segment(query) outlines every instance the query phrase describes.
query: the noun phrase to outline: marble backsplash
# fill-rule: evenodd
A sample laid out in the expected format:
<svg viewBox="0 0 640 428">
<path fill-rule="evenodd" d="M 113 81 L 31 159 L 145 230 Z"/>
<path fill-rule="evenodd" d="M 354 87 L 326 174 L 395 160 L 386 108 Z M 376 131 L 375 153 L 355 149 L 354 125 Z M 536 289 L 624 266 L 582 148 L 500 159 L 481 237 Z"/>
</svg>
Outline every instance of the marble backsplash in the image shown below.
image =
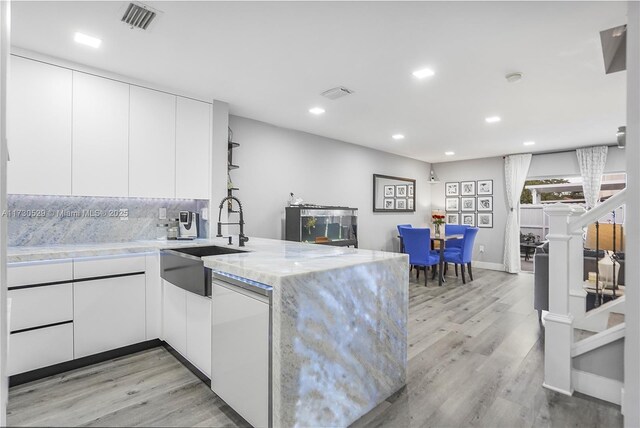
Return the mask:
<svg viewBox="0 0 640 428">
<path fill-rule="evenodd" d="M 208 207 L 208 201 L 198 200 L 92 197 L 17 195 L 8 195 L 8 211 L 2 214 L 8 216 L 8 246 L 28 246 L 122 242 L 151 239 L 156 239 L 156 225 L 167 221 L 159 219 L 159 208 L 167 208 L 167 218 L 177 218 L 180 210 L 187 210 L 200 213 L 202 208 Z M 208 233 L 208 222 L 200 220 L 200 236 L 205 237 Z"/>
</svg>

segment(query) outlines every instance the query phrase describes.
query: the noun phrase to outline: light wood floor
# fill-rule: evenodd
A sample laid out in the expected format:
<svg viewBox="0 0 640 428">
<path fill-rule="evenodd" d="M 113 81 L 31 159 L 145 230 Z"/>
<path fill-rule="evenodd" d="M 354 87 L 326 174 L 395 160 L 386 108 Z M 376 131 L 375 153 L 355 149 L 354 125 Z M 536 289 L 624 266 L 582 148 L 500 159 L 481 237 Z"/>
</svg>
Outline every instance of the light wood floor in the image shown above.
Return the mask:
<svg viewBox="0 0 640 428">
<path fill-rule="evenodd" d="M 533 308 L 533 276 L 529 274 L 515 275 L 475 269 L 475 281 L 463 285 L 450 269 L 447 283 L 441 288 L 431 279 L 427 288 L 412 275 L 410 286 L 409 335 L 409 369 L 407 386 L 392 399 L 386 401 L 356 423 L 355 427 L 448 427 L 471 426 L 496 427 L 544 426 L 616 427 L 623 426 L 619 407 L 583 396 L 566 397 L 542 388 L 543 366 L 543 335 Z M 237 426 L 245 424 L 241 418 L 165 350 L 159 348 L 12 388 L 9 393 L 8 425 L 69 426 Z"/>
</svg>

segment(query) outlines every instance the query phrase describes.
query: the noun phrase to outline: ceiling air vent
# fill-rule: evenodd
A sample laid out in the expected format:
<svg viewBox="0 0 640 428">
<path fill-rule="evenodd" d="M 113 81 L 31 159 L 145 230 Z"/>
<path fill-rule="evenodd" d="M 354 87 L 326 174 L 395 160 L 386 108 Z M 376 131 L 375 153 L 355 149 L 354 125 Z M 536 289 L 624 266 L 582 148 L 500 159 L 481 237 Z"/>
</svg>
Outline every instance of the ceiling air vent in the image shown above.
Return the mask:
<svg viewBox="0 0 640 428">
<path fill-rule="evenodd" d="M 120 20 L 131 27 L 129 28 L 138 28 L 144 30 L 146 30 L 158 13 L 148 6 L 140 3 L 135 3 L 131 2 L 128 6 L 124 14 Z"/>
<path fill-rule="evenodd" d="M 344 87 L 340 86 L 325 91 L 320 94 L 321 95 L 332 100 L 338 99 L 343 97 L 354 93 L 354 91 Z"/>
</svg>

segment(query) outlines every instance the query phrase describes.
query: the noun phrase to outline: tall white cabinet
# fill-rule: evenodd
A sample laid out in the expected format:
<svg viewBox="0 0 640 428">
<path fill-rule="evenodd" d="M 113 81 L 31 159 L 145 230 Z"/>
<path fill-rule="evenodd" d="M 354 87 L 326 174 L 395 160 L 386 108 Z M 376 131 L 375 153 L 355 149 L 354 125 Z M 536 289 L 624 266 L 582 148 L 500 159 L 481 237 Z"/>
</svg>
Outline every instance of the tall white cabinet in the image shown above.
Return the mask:
<svg viewBox="0 0 640 428">
<path fill-rule="evenodd" d="M 129 116 L 129 85 L 116 81 L 78 72 L 73 72 L 73 110 L 72 191 L 73 195 L 94 196 L 127 196 L 129 180 L 128 162 Z"/>
<path fill-rule="evenodd" d="M 210 167 L 211 114 L 211 104 L 180 97 L 177 99 L 176 122 L 176 198 L 209 199 Z"/>
<path fill-rule="evenodd" d="M 72 105 L 72 74 L 71 70 L 13 56 L 11 60 L 11 69 L 8 96 L 8 144 L 10 160 L 7 169 L 7 193 L 31 194 L 71 195 Z"/>
<path fill-rule="evenodd" d="M 130 86 L 130 123 L 129 146 L 129 196 L 137 197 L 170 198 L 175 198 L 175 164 L 176 96 L 161 92 L 134 86 Z"/>
</svg>

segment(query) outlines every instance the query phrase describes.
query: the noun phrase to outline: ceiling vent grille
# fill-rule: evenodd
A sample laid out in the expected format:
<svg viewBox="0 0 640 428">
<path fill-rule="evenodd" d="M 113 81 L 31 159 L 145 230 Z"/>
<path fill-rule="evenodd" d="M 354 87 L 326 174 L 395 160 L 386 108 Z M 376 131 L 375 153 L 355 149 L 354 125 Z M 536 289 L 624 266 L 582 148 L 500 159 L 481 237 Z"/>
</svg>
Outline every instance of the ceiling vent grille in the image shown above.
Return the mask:
<svg viewBox="0 0 640 428">
<path fill-rule="evenodd" d="M 329 99 L 333 100 L 338 99 L 343 97 L 354 93 L 354 91 L 349 89 L 345 87 L 340 86 L 325 91 L 320 94 L 321 95 Z"/>
<path fill-rule="evenodd" d="M 121 19 L 121 21 L 130 26 L 130 28 L 138 28 L 144 30 L 146 30 L 151 23 L 156 17 L 157 13 L 148 6 L 138 3 L 130 3 Z"/>
</svg>

